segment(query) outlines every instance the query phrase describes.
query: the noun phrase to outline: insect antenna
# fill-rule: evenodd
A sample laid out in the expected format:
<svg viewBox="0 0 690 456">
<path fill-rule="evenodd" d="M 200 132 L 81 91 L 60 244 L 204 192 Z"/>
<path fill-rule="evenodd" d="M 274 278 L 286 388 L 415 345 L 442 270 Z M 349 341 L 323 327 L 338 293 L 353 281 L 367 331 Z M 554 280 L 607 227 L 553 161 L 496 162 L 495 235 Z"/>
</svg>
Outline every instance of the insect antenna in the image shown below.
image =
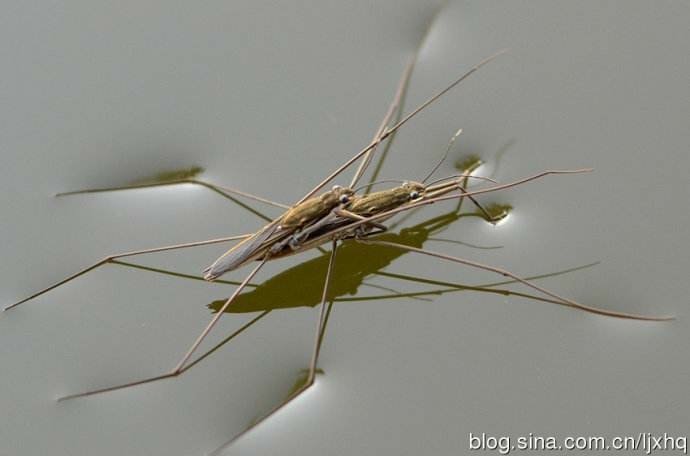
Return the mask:
<svg viewBox="0 0 690 456">
<path fill-rule="evenodd" d="M 424 183 L 437 171 L 440 166 L 447 158 L 457 138 L 462 132 L 462 128 L 460 128 L 451 138 L 444 154 L 434 167 L 421 182 Z M 451 176 L 439 179 L 426 185 L 428 190 L 433 185 L 448 180 L 456 178 L 462 178 L 466 180 L 470 178 L 485 180 L 495 183 L 497 182 L 491 178 L 469 175 L 471 174 L 463 174 Z M 487 221 L 494 223 L 498 221 L 495 217 L 492 217 L 490 213 L 473 197 L 471 195 L 467 195 L 468 199 L 477 207 Z M 458 184 L 456 187 L 464 194 L 468 193 L 463 186 Z M 443 188 L 437 191 L 444 192 Z"/>
<path fill-rule="evenodd" d="M 491 182 L 498 185 L 498 181 L 489 177 L 481 176 L 474 176 L 476 175 L 461 173 L 463 174 L 457 174 L 444 177 L 433 181 L 428 184 L 427 183 L 427 187 L 431 187 L 436 184 L 449 180 L 454 179 L 471 179 L 469 178 L 476 179 Z"/>
<path fill-rule="evenodd" d="M 444 154 L 434 167 L 428 174 L 421 182 L 424 183 L 434 174 L 445 160 L 446 160 L 453 145 L 458 136 L 463 132 L 461 127 L 452 137 L 448 144 L 448 145 Z"/>
</svg>

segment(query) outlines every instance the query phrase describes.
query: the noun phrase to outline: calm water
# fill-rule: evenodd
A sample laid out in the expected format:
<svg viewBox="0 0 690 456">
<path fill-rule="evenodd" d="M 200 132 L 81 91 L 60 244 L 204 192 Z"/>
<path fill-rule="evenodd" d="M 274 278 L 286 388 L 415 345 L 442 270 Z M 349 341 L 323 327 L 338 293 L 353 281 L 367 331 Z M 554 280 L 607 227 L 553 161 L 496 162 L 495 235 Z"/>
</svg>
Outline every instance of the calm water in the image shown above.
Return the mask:
<svg viewBox="0 0 690 456">
<path fill-rule="evenodd" d="M 512 296 L 458 289 L 447 284 L 478 286 L 500 282 L 502 278 L 424 257 L 349 246 L 336 268 L 338 300 L 329 323 L 316 386 L 229 449 L 227 454 L 456 454 L 467 448 L 469 432 L 499 435 L 625 435 L 641 432 L 681 434 L 688 419 L 687 235 L 688 163 L 687 29 L 690 7 L 684 4 L 580 2 L 576 4 L 458 2 L 442 10 L 421 53 L 406 102 L 408 110 L 487 55 L 507 46 L 512 51 L 481 71 L 403 130 L 384 165 L 380 177 L 420 179 L 433 165 L 458 127 L 465 129 L 440 174 L 454 173 L 452 162 L 475 153 L 487 163 L 481 172 L 505 182 L 548 168 L 595 167 L 592 175 L 553 177 L 481 200 L 515 207 L 507 221 L 495 227 L 473 217 L 454 217 L 452 205 L 435 205 L 405 220 L 398 228 L 412 228 L 424 247 L 504 267 L 523 276 L 551 274 L 599 261 L 598 265 L 544 279 L 538 283 L 582 302 L 614 310 L 679 316 L 671 323 L 630 322 L 597 316 Z M 78 2 L 56 8 L 24 3 L 0 18 L 6 66 L 0 91 L 3 157 L 0 296 L 6 305 L 110 253 L 250 232 L 264 224 L 256 214 L 203 188 L 190 185 L 58 198 L 56 192 L 124 184 L 166 171 L 203 166 L 202 178 L 290 204 L 368 141 L 387 107 L 397 79 L 435 6 L 415 2 L 284 7 L 250 4 L 173 7 L 166 3 L 112 6 Z M 0 454 L 203 455 L 236 434 L 288 394 L 308 366 L 325 262 L 319 251 L 270 263 L 204 346 L 208 348 L 267 309 L 272 311 L 254 326 L 178 379 L 56 404 L 57 396 L 161 373 L 171 368 L 211 317 L 214 302 L 230 296 L 233 285 L 208 283 L 111 264 L 0 317 L 1 406 Z M 221 245 L 134 258 L 132 263 L 196 275 L 225 250 Z M 251 208 L 273 218 L 276 209 L 251 202 Z M 223 278 L 237 282 L 248 272 L 245 268 Z M 511 284 L 500 288 L 526 291 Z"/>
</svg>

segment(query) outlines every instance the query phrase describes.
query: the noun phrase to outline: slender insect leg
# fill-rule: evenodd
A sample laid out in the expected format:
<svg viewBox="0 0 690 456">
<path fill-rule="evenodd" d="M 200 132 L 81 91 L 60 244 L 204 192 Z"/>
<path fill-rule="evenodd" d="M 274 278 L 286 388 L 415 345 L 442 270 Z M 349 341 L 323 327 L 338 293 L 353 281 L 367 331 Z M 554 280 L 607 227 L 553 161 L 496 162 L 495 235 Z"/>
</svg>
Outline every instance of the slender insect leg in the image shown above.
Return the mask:
<svg viewBox="0 0 690 456">
<path fill-rule="evenodd" d="M 458 188 L 462 194 L 461 198 L 467 197 L 478 209 L 482 214 L 485 219 L 489 222 L 496 222 L 502 218 L 500 215 L 497 217 L 492 216 L 473 196 L 468 194 L 468 192 L 464 186 L 458 185 Z"/>
<path fill-rule="evenodd" d="M 228 307 L 236 297 L 246 286 L 254 276 L 262 267 L 268 261 L 269 257 L 267 256 L 254 268 L 241 284 L 237 287 L 235 291 L 219 310 L 217 314 L 215 315 L 207 326 L 198 337 L 178 364 L 173 371 L 178 371 L 182 369 L 187 361 L 212 329 Z"/>
<path fill-rule="evenodd" d="M 198 179 L 181 179 L 165 182 L 137 184 L 121 186 L 98 188 L 81 190 L 64 192 L 56 194 L 57 197 L 91 193 L 96 193 L 125 190 L 157 187 L 183 184 L 187 183 L 202 186 L 220 193 L 227 193 L 240 196 L 260 202 L 277 207 L 286 209 L 290 206 L 270 200 L 253 194 L 229 187 L 219 185 Z"/>
<path fill-rule="evenodd" d="M 111 260 L 110 264 L 117 265 L 138 270 L 156 273 L 169 276 L 198 281 L 208 284 L 212 283 L 215 284 L 221 284 L 237 286 L 242 282 L 227 280 L 217 279 L 212 282 L 207 281 L 203 276 L 199 275 L 188 274 L 171 270 L 153 267 L 131 262 L 127 262 L 118 260 Z M 259 285 L 252 284 L 253 288 Z"/>
<path fill-rule="evenodd" d="M 571 305 L 555 299 L 507 289 L 495 288 L 504 285 L 516 283 L 513 279 L 479 285 L 468 285 L 422 278 L 418 276 L 410 276 L 403 274 L 378 271 L 376 275 L 402 280 L 440 286 L 448 288 L 408 294 L 402 294 L 396 291 L 390 297 L 398 297 L 402 296 L 413 298 L 422 296 L 443 294 L 447 292 L 460 291 L 464 290 L 520 297 L 532 300 L 573 308 Z M 617 318 L 647 321 L 668 321 L 676 318 L 671 316 L 654 316 L 614 311 L 596 307 L 591 307 L 587 309 L 575 308 L 575 309 L 606 316 Z M 554 272 L 534 275 L 523 278 L 532 281 L 566 274 L 598 265 L 599 261 Z"/>
<path fill-rule="evenodd" d="M 412 71 L 416 61 L 418 50 L 408 62 L 401 77 L 393 99 L 380 125 L 372 139 L 372 143 L 376 143 L 386 131 L 391 121 L 400 108 L 401 101 L 406 91 Z M 375 146 L 366 153 L 352 179 L 350 184 L 350 188 L 354 187 L 362 176 L 370 163 L 377 146 Z"/>
<path fill-rule="evenodd" d="M 355 186 L 366 170 L 380 142 L 382 136 L 387 132 L 387 128 L 391 121 L 399 110 L 409 82 L 410 77 L 415 64 L 419 48 L 408 62 L 400 78 L 394 97 L 375 134 L 371 141 L 374 145 L 367 151 L 353 177 L 350 184 L 351 188 Z M 287 245 L 294 249 L 313 232 L 325 225 L 332 219 L 331 214 L 317 223 L 295 234 L 288 239 L 275 245 L 271 248 L 270 253 L 275 254 L 279 252 Z M 382 233 L 386 229 L 383 225 L 377 224 Z M 319 187 L 326 183 L 322 182 Z"/>
<path fill-rule="evenodd" d="M 234 437 L 210 453 L 210 456 L 215 456 L 244 435 L 284 407 L 314 384 L 320 350 L 324 335 L 326 325 L 332 306 L 332 302 L 330 302 L 327 310 L 328 293 L 335 261 L 337 246 L 337 240 L 332 241 L 332 248 L 323 289 L 321 303 L 321 307 L 316 329 L 315 338 L 307 379 L 303 385 L 279 404 Z"/>
<path fill-rule="evenodd" d="M 436 203 L 442 201 L 457 199 L 463 195 L 452 194 L 448 195 L 435 197 L 428 199 L 424 198 L 411 203 L 370 216 L 364 220 L 356 221 L 346 225 L 334 228 L 328 232 L 315 237 L 305 244 L 310 245 L 315 245 L 338 236 L 342 233 L 352 232 L 352 230 L 366 224 L 385 219 L 387 219 L 396 214 L 413 210 L 420 207 Z M 593 171 L 590 167 L 585 169 L 569 170 L 549 170 L 509 183 L 472 191 L 463 196 L 472 196 L 501 190 L 513 187 L 552 174 L 573 174 Z"/>
<path fill-rule="evenodd" d="M 166 373 L 159 375 L 123 384 L 92 390 L 86 392 L 68 395 L 57 399 L 59 401 L 87 396 L 116 390 L 177 376 L 185 370 L 185 365 L 189 359 L 217 322 L 231 303 L 236 297 L 246 286 L 266 262 L 268 258 L 264 258 L 247 276 L 217 313 L 188 350 L 184 356 L 172 370 Z"/>
<path fill-rule="evenodd" d="M 334 208 L 329 215 L 296 233 L 282 242 L 275 245 L 271 250 L 272 253 L 276 253 L 283 249 L 287 244 L 294 250 L 298 248 L 302 242 L 315 232 L 329 225 L 336 224 L 344 219 L 348 219 L 354 221 L 360 221 L 367 218 L 342 208 Z M 377 234 L 384 232 L 388 230 L 387 226 L 377 222 L 372 222 L 370 226 L 366 226 L 367 228 L 372 227 L 378 228 Z M 360 232 L 365 229 L 361 226 Z"/>
<path fill-rule="evenodd" d="M 384 133 L 376 140 L 372 142 L 344 163 L 324 179 L 301 199 L 296 204 L 300 204 L 312 196 L 335 177 L 372 149 L 376 147 L 384 140 L 395 133 L 401 127 L 441 97 L 488 63 L 507 51 L 507 48 L 488 57 L 477 64 L 446 87 L 429 98 L 405 116 L 391 127 L 386 129 Z"/>
<path fill-rule="evenodd" d="M 393 295 L 402 296 L 403 294 L 397 290 L 392 288 L 372 283 L 365 281 L 361 281 L 362 285 L 372 288 L 385 291 Z M 410 296 L 407 293 L 406 296 L 416 300 L 422 301 L 431 302 L 431 299 L 427 298 L 422 298 L 415 296 Z"/>
<path fill-rule="evenodd" d="M 475 72 L 480 68 L 502 54 L 508 51 L 508 49 L 504 49 L 483 60 L 462 75 L 446 87 L 429 98 L 397 122 L 391 127 L 386 129 L 378 138 L 352 157 L 333 172 L 302 198 L 301 202 L 312 196 L 317 191 L 336 176 L 365 154 L 377 146 L 384 140 L 392 135 L 401 127 L 410 120 Z"/>
<path fill-rule="evenodd" d="M 214 190 L 220 190 L 220 191 L 240 196 L 270 205 L 276 207 L 289 210 L 290 206 L 282 203 L 273 201 L 266 198 L 233 188 L 195 179 L 189 182 L 192 183 L 198 184 Z"/>
<path fill-rule="evenodd" d="M 367 240 L 358 240 L 367 244 L 380 245 L 398 248 L 427 255 L 446 260 L 497 273 L 513 279 L 538 291 L 551 297 L 575 307 L 582 308 L 583 305 L 564 297 L 558 295 L 517 276 L 509 271 L 480 263 L 428 250 L 405 245 L 398 243 L 385 241 Z"/>
<path fill-rule="evenodd" d="M 462 204 L 462 198 L 466 197 L 475 205 L 485 218 L 489 222 L 497 222 L 501 217 L 500 216 L 495 218 L 471 195 L 467 195 L 460 198 L 458 205 Z M 473 165 L 469 166 L 464 170 L 463 170 L 462 174 L 471 174 L 475 170 L 482 164 L 481 160 Z M 458 185 L 459 190 L 464 194 L 468 193 L 466 187 L 470 178 L 465 178 L 463 184 L 464 185 Z"/>
<path fill-rule="evenodd" d="M 387 133 L 388 126 L 395 115 L 400 113 L 401 103 L 406 91 L 412 71 L 416 62 L 417 56 L 419 52 L 419 48 L 408 62 L 399 81 L 394 97 L 371 142 L 373 145 L 367 152 L 363 158 L 352 179 L 350 185 L 351 188 L 355 186 L 366 170 L 370 163 L 383 135 Z M 273 246 L 270 253 L 276 253 L 283 249 L 288 244 L 293 250 L 298 248 L 299 244 L 313 232 L 325 224 L 327 218 L 329 221 L 332 217 L 329 215 L 314 226 L 299 232 L 282 242 Z M 381 233 L 388 228 L 378 223 L 377 226 Z M 386 149 L 380 159 L 383 160 L 391 141 L 386 144 Z M 323 253 L 325 253 L 320 247 L 316 247 Z M 323 181 L 320 186 L 326 183 Z M 389 137 L 392 141 L 393 136 Z"/>
<path fill-rule="evenodd" d="M 204 181 L 196 179 L 179 179 L 163 182 L 136 184 L 124 186 L 91 189 L 58 193 L 55 197 L 67 196 L 90 193 L 94 193 L 114 191 L 149 188 L 174 185 L 187 184 L 199 185 L 216 193 L 229 200 L 255 215 L 267 221 L 271 221 L 271 218 L 232 196 L 233 195 L 245 197 L 267 204 L 285 209 L 290 207 L 283 204 L 271 201 L 267 199 L 235 189 L 214 184 Z"/>
<path fill-rule="evenodd" d="M 347 218 L 354 221 L 366 220 L 367 217 L 362 216 L 351 212 L 346 209 L 335 209 L 334 212 L 337 215 L 344 218 Z M 377 228 L 382 231 L 386 231 L 388 229 L 386 225 L 373 221 L 372 221 L 370 225 Z"/>
<path fill-rule="evenodd" d="M 266 310 L 248 322 L 243 325 L 209 350 L 205 352 L 178 372 L 172 372 L 149 378 L 139 380 L 109 388 L 105 388 L 100 390 L 95 390 L 87 393 L 75 394 L 61 397 L 56 400 L 59 402 L 89 395 L 131 387 L 178 376 L 190 369 L 219 349 L 224 345 L 242 333 L 269 314 L 272 310 Z"/>
<path fill-rule="evenodd" d="M 453 145 L 458 137 L 462 132 L 460 128 L 451 138 L 444 154 L 442 158 L 424 179 L 422 182 L 426 182 L 436 171 L 447 157 Z M 479 210 L 487 221 L 492 222 L 498 221 L 500 217 L 493 218 L 489 213 L 472 195 L 465 195 Z M 468 176 L 482 164 L 482 160 L 477 160 L 462 170 L 462 174 Z M 463 195 L 468 193 L 466 188 L 470 177 L 466 177 L 462 180 L 462 184 L 459 183 L 455 186 L 460 190 Z M 460 209 L 464 197 L 460 196 L 458 203 L 458 210 Z"/>
<path fill-rule="evenodd" d="M 321 347 L 322 344 L 327 322 L 332 308 L 332 302 L 329 303 L 328 309 L 326 312 L 326 303 L 328 300 L 328 293 L 332 277 L 332 273 L 335 262 L 337 249 L 338 245 L 336 240 L 332 240 L 332 249 L 327 270 L 322 296 L 321 309 L 319 317 L 319 323 L 316 332 L 314 349 L 312 355 L 308 380 L 309 384 L 313 383 Z"/>
<path fill-rule="evenodd" d="M 58 282 L 35 293 L 27 297 L 4 308 L 3 310 L 6 311 L 41 295 L 60 286 L 118 258 L 172 250 L 219 243 L 246 238 L 250 235 L 238 235 L 229 237 L 193 242 L 160 247 L 139 250 L 109 255 L 95 263 L 73 274 Z"/>
<path fill-rule="evenodd" d="M 374 221 L 369 224 L 363 225 L 355 228 L 354 236 L 357 237 L 366 236 L 370 236 L 383 233 L 389 230 L 386 225 Z M 334 211 L 338 216 L 349 219 L 353 221 L 359 221 L 364 220 L 367 218 L 344 209 L 340 210 Z M 374 227 L 376 230 L 375 232 Z"/>
<path fill-rule="evenodd" d="M 420 41 L 412 56 L 409 60 L 402 74 L 393 99 L 377 131 L 372 140 L 372 143 L 379 143 L 383 135 L 387 133 L 388 128 L 391 123 L 398 123 L 402 114 L 402 107 L 411 75 L 419 55 L 442 9 L 440 7 L 429 22 L 427 27 Z M 351 189 L 355 186 L 371 162 L 373 154 L 377 146 L 375 145 L 364 157 L 357 170 L 350 184 Z M 394 137 L 394 134 L 390 136 L 387 144 L 372 175 L 370 182 L 374 182 Z"/>
<path fill-rule="evenodd" d="M 659 317 L 651 316 L 642 316 L 606 310 L 582 304 L 568 298 L 563 297 L 516 275 L 506 270 L 465 259 L 444 254 L 441 253 L 393 242 L 360 239 L 356 241 L 368 244 L 388 246 L 422 254 L 489 271 L 508 277 L 541 293 L 555 299 L 565 305 L 593 313 L 596 313 L 618 317 L 655 321 L 663 321 L 673 319 L 674 317 L 663 316 Z"/>
<path fill-rule="evenodd" d="M 177 375 L 180 375 L 190 369 L 197 364 L 220 348 L 228 342 L 249 328 L 269 314 L 273 310 L 265 310 L 257 316 L 248 322 L 243 325 L 237 330 L 232 333 L 227 337 L 210 349 L 201 355 L 193 361 L 185 366 Z"/>
<path fill-rule="evenodd" d="M 320 352 L 321 347 L 327 326 L 334 303 L 333 299 L 329 301 L 327 311 L 326 309 L 326 314 L 323 320 L 323 326 L 321 330 L 321 335 L 318 342 L 318 346 L 317 359 Z"/>
</svg>

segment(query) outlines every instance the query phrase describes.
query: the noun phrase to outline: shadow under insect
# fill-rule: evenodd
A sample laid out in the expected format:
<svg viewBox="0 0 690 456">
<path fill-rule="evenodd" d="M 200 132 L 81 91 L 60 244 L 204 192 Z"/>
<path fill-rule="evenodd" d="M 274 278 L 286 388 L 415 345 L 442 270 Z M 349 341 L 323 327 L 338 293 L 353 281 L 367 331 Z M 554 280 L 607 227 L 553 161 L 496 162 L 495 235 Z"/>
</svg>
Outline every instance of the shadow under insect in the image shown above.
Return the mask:
<svg viewBox="0 0 690 456">
<path fill-rule="evenodd" d="M 248 313 L 300 307 L 314 307 L 321 302 L 323 287 L 321 278 L 328 266 L 330 251 L 279 273 L 256 287 L 237 296 L 231 305 L 226 309 L 226 313 Z M 356 295 L 361 286 L 367 286 L 388 291 L 387 297 L 416 297 L 417 293 L 401 293 L 365 282 L 367 278 L 386 275 L 381 271 L 407 252 L 397 248 L 375 245 L 366 245 L 350 240 L 344 242 L 338 249 L 338 260 L 335 266 L 333 280 L 329 289 L 329 299 L 337 303 L 343 297 Z M 479 213 L 460 213 L 455 210 L 427 220 L 411 227 L 401 229 L 399 233 L 384 233 L 376 236 L 376 239 L 399 243 L 421 248 L 426 241 L 452 223 L 464 217 L 482 217 Z M 216 314 L 227 299 L 219 299 L 206 306 Z M 411 276 L 396 275 L 398 279 L 423 283 L 427 282 Z M 506 213 L 510 208 L 504 206 L 493 206 L 492 211 Z"/>
</svg>

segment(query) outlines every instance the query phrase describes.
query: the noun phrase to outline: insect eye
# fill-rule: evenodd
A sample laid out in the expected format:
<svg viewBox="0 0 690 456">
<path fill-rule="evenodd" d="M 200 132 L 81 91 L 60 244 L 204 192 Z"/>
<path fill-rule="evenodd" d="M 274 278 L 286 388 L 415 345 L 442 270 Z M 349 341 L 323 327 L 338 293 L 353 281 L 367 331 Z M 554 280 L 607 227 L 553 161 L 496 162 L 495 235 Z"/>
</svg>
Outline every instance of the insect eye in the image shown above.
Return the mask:
<svg viewBox="0 0 690 456">
<path fill-rule="evenodd" d="M 350 197 L 347 195 L 341 195 L 339 198 L 340 203 L 346 203 L 350 201 Z"/>
<path fill-rule="evenodd" d="M 420 194 L 417 190 L 410 192 L 409 197 L 410 195 L 410 199 L 415 199 L 419 198 Z"/>
</svg>

